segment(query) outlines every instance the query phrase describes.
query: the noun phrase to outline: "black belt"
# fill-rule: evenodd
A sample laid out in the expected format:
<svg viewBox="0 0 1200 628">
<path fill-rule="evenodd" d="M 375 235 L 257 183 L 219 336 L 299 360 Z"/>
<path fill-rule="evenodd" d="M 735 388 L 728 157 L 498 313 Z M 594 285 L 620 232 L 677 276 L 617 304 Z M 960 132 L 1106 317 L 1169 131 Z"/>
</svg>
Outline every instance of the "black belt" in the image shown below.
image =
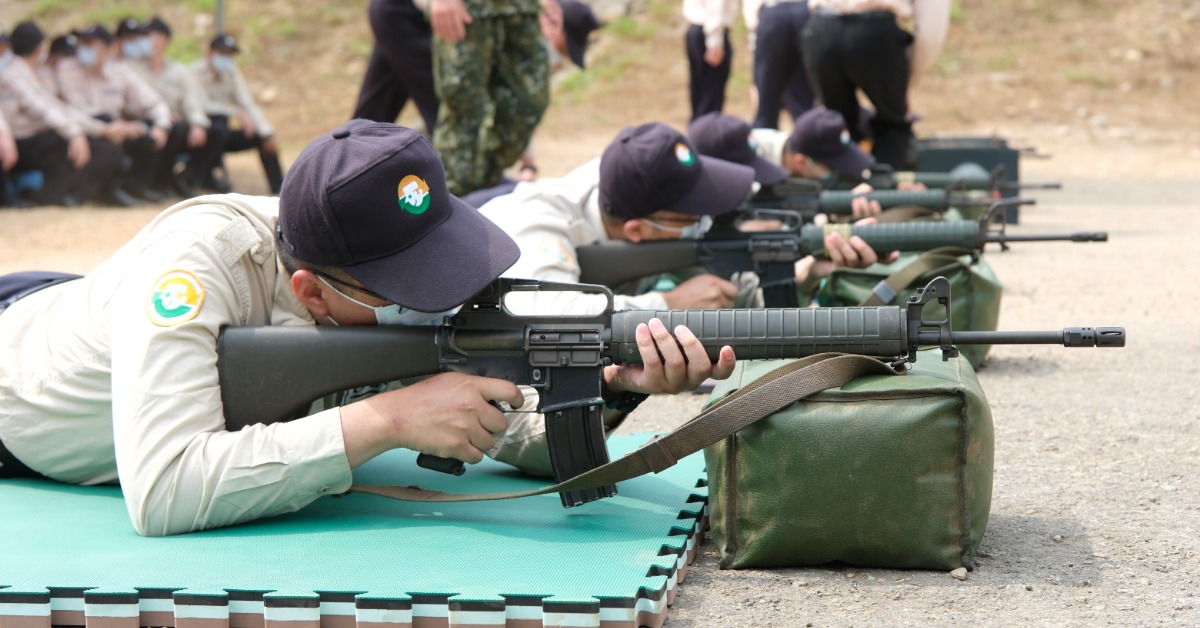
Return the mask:
<svg viewBox="0 0 1200 628">
<path fill-rule="evenodd" d="M 829 18 L 834 18 L 846 20 L 895 19 L 896 15 L 892 11 L 886 10 L 876 10 L 853 13 L 839 13 L 819 6 L 814 12 L 817 16 Z"/>
</svg>

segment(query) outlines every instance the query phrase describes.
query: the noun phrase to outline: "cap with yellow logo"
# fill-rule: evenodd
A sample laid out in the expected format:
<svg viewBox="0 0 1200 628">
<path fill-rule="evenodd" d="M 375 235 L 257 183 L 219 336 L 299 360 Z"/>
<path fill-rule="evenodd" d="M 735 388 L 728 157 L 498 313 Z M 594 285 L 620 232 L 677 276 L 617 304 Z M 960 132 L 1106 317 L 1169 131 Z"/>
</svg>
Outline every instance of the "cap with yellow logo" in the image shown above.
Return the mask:
<svg viewBox="0 0 1200 628">
<path fill-rule="evenodd" d="M 464 303 L 516 262 L 520 252 L 512 239 L 475 209 L 448 192 L 441 160 L 430 144 L 414 130 L 395 124 L 354 119 L 309 144 L 290 167 L 280 195 L 279 221 L 283 242 L 295 257 L 310 263 L 341 268 L 369 289 L 402 306 L 424 312 L 443 311 Z"/>
</svg>

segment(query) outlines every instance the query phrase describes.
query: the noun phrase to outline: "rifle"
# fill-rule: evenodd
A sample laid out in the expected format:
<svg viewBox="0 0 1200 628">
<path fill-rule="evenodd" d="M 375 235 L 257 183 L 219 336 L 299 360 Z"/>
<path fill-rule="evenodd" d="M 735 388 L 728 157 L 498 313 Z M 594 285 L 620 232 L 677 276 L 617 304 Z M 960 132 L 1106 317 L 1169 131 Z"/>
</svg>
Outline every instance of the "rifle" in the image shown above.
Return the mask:
<svg viewBox="0 0 1200 628">
<path fill-rule="evenodd" d="M 990 191 L 1006 196 L 1021 190 L 1038 190 L 1062 189 L 1061 183 L 1032 183 L 1007 180 L 1005 165 L 999 164 L 989 172 L 977 164 L 966 162 L 947 172 L 873 170 L 870 177 L 865 181 L 877 189 L 895 189 L 901 183 L 922 184 L 928 188 Z"/>
<path fill-rule="evenodd" d="M 808 222 L 816 213 L 823 213 L 833 216 L 849 216 L 853 214 L 852 205 L 854 199 L 861 197 L 878 202 L 883 210 L 903 206 L 918 206 L 942 211 L 955 207 L 978 207 L 989 206 L 997 200 L 990 194 L 979 190 L 957 191 L 951 188 L 914 191 L 878 190 L 864 194 L 857 194 L 848 190 L 819 190 L 819 183 L 815 185 L 818 191 L 813 191 L 814 185 L 802 180 L 793 180 L 772 186 L 769 191 L 760 192 L 745 202 L 743 208 L 752 210 L 761 209 L 780 209 L 799 212 Z M 1008 205 L 1036 205 L 1035 199 L 1008 198 Z"/>
<path fill-rule="evenodd" d="M 950 329 L 950 285 L 939 276 L 903 306 L 649 311 L 614 311 L 612 291 L 602 286 L 500 278 L 438 326 L 378 326 L 334 327 L 300 326 L 226 327 L 220 332 L 218 368 L 227 430 L 257 423 L 270 423 L 302 416 L 312 401 L 324 395 L 361 386 L 450 371 L 492 377 L 535 388 L 539 394 L 538 412 L 544 413 L 549 451 L 556 484 L 609 462 L 601 416 L 604 365 L 642 363 L 634 334 L 637 325 L 658 317 L 671 330 L 682 323 L 692 331 L 715 362 L 722 346 L 731 345 L 739 359 L 795 358 L 833 351 L 897 359 L 897 363 L 916 361 L 919 346 L 940 346 L 944 360 L 957 355 L 956 344 L 1060 344 L 1067 347 L 1121 347 L 1126 343 L 1123 327 L 1076 327 L 1044 332 L 955 332 Z M 504 304 L 509 293 L 565 291 L 603 294 L 608 305 L 596 315 L 514 315 Z M 615 485 L 560 492 L 564 508 L 616 494 Z M 417 460 L 422 466 L 459 474 L 461 462 L 422 454 Z M 945 308 L 945 320 L 922 320 L 923 305 L 937 299 Z"/>
<path fill-rule="evenodd" d="M 999 200 L 979 221 L 915 222 L 868 225 L 833 224 L 824 226 L 806 225 L 783 231 L 739 231 L 731 220 L 722 220 L 700 240 L 672 240 L 637 243 L 607 243 L 578 247 L 576 252 L 581 271 L 580 282 L 613 286 L 642 277 L 699 266 L 720 277 L 729 277 L 735 273 L 752 271 L 758 274 L 767 305 L 777 307 L 798 307 L 794 286 L 794 263 L 808 255 L 825 258 L 824 236 L 835 231 L 847 238 L 858 235 L 875 251 L 922 251 L 948 246 L 982 251 L 986 243 L 999 243 L 1004 251 L 1011 241 L 1067 241 L 1078 242 L 1107 241 L 1107 232 L 1082 232 L 1067 234 L 1008 234 L 1003 222 L 996 231 L 989 228 L 992 214 L 1008 202 Z"/>
</svg>

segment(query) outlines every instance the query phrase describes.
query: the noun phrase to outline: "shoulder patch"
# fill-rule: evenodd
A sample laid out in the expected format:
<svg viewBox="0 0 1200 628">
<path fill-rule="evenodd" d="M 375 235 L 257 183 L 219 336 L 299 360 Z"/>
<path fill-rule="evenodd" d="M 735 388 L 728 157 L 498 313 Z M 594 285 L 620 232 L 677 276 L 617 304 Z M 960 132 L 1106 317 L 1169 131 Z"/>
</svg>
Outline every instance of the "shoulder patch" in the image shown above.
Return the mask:
<svg viewBox="0 0 1200 628">
<path fill-rule="evenodd" d="M 157 280 L 149 297 L 147 308 L 148 317 L 154 325 L 162 327 L 174 326 L 193 319 L 199 312 L 205 299 L 205 291 L 199 279 L 189 272 L 181 270 L 174 270 L 166 273 Z"/>
<path fill-rule="evenodd" d="M 568 271 L 573 270 L 576 266 L 574 252 L 562 239 L 555 237 L 547 237 L 541 241 L 538 247 L 539 254 L 544 260 Z"/>
</svg>

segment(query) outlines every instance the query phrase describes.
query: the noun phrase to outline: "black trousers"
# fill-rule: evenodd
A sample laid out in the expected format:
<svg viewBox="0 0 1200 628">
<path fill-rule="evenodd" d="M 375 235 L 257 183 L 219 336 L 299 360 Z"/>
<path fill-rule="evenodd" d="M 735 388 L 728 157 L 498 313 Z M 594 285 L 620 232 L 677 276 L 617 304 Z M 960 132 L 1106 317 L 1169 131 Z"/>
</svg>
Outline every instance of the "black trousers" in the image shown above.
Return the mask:
<svg viewBox="0 0 1200 628">
<path fill-rule="evenodd" d="M 877 160 L 898 170 L 905 169 L 913 136 L 911 126 L 906 117 L 910 66 L 907 51 L 913 40 L 912 35 L 899 27 L 892 13 L 884 11 L 838 16 L 817 11 L 809 18 L 802 41 L 805 66 L 818 98 L 828 108 L 841 112 L 854 140 L 862 139 L 856 90 L 860 88 L 875 109 L 875 115 L 869 123 L 873 140 L 873 153 Z"/>
<path fill-rule="evenodd" d="M 793 120 L 814 106 L 815 98 L 804 63 L 801 39 L 810 14 L 806 1 L 783 3 L 762 8 L 759 14 L 753 68 L 754 81 L 758 94 L 758 106 L 752 127 L 778 129 L 780 109 L 785 107 Z"/>
<path fill-rule="evenodd" d="M 16 141 L 19 157 L 13 170 L 14 174 L 27 171 L 41 171 L 44 181 L 42 189 L 28 193 L 28 200 L 38 205 L 63 205 L 66 197 L 73 191 L 76 172 L 67 158 L 67 141 L 53 131 L 45 131 Z"/>
<path fill-rule="evenodd" d="M 278 195 L 282 189 L 283 175 L 278 155 L 262 149 L 262 142 L 268 138 L 258 135 L 249 138 L 240 130 L 230 130 L 228 116 L 222 115 L 210 115 L 210 122 L 209 137 L 210 141 L 217 141 L 222 148 L 213 167 L 220 165 L 220 154 L 231 152 L 238 152 L 254 148 L 258 150 L 258 154 L 272 195 Z M 211 177 L 212 167 L 202 172 L 204 176 Z"/>
<path fill-rule="evenodd" d="M 157 159 L 149 179 L 149 186 L 154 189 L 170 189 L 174 174 L 174 168 L 181 155 L 188 151 L 187 138 L 190 127 L 188 123 L 180 121 L 173 124 L 168 133 L 168 138 Z"/>
<path fill-rule="evenodd" d="M 413 5 L 412 0 L 371 0 L 368 13 L 369 21 L 374 37 L 374 43 L 352 117 L 382 122 L 394 122 L 409 99 L 413 100 L 430 135 L 436 124 L 439 104 L 435 91 L 431 55 L 432 35 L 430 26 L 423 13 Z"/>
<path fill-rule="evenodd" d="M 68 142 L 52 131 L 45 131 L 16 141 L 20 157 L 13 171 L 41 170 L 43 174 L 44 184 L 41 190 L 30 194 L 30 201 L 40 205 L 62 205 L 67 195 L 71 195 L 80 201 L 95 200 L 110 186 L 116 183 L 122 170 L 122 150 L 111 141 L 101 138 L 88 138 L 91 155 L 89 162 L 81 169 L 76 170 L 67 158 Z"/>
<path fill-rule="evenodd" d="M 685 33 L 685 44 L 689 65 L 690 95 L 693 120 L 706 113 L 722 111 L 725 98 L 725 92 L 731 69 L 732 50 L 727 29 L 724 34 L 725 55 L 722 63 L 715 67 L 709 65 L 704 59 L 706 48 L 703 30 L 700 25 L 691 25 Z"/>
</svg>

